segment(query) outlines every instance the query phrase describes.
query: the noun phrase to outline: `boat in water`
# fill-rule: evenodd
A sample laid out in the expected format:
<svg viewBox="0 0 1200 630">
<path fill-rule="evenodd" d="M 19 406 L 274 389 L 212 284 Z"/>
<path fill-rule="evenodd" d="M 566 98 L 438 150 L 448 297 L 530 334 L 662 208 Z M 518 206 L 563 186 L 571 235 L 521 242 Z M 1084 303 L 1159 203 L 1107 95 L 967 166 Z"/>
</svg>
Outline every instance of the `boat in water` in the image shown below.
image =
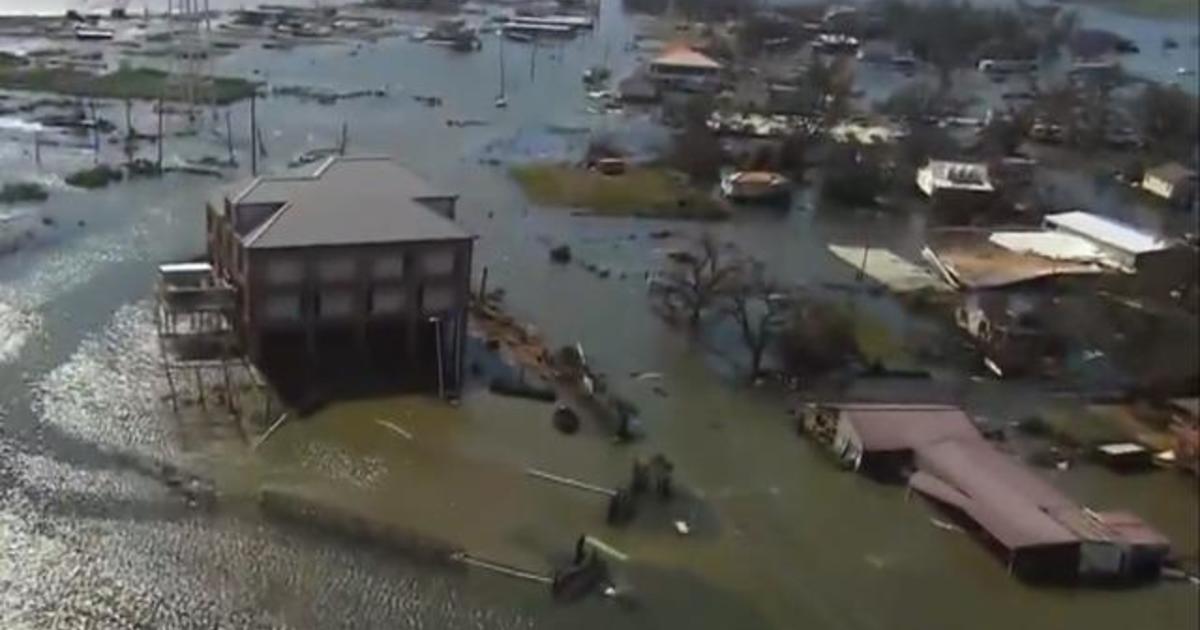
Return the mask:
<svg viewBox="0 0 1200 630">
<path fill-rule="evenodd" d="M 601 85 L 609 79 L 611 75 L 611 71 L 605 66 L 598 65 L 591 67 L 584 71 L 582 79 L 585 84 L 589 86 Z"/>
<path fill-rule="evenodd" d="M 440 21 L 424 35 L 423 41 L 436 45 L 447 46 L 457 51 L 464 52 L 479 50 L 482 44 L 476 31 L 468 26 L 463 19 L 448 19 Z"/>
<path fill-rule="evenodd" d="M 754 203 L 762 203 L 779 202 L 789 199 L 791 194 L 791 183 L 789 179 L 781 174 L 767 171 L 736 171 L 722 178 L 720 184 L 721 194 L 731 201 Z"/>
<path fill-rule="evenodd" d="M 523 43 L 530 43 L 534 41 L 535 37 L 533 34 L 516 30 L 502 29 L 503 36 L 507 39 Z"/>
<path fill-rule="evenodd" d="M 77 40 L 86 41 L 101 41 L 114 39 L 116 33 L 113 29 L 84 25 L 77 25 L 74 29 L 74 35 Z"/>
</svg>

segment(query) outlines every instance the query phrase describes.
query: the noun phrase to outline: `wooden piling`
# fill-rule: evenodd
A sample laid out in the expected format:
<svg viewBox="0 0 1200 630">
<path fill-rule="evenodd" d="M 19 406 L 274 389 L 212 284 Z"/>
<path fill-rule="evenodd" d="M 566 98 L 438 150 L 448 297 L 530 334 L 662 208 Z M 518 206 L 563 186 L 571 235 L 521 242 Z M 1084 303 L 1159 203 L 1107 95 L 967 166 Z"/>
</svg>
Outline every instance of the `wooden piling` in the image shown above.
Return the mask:
<svg viewBox="0 0 1200 630">
<path fill-rule="evenodd" d="M 204 391 L 204 386 L 202 376 L 199 367 L 195 367 L 194 370 L 198 393 L 198 401 L 203 408 L 207 409 Z"/>
<path fill-rule="evenodd" d="M 227 137 L 227 144 L 229 164 L 232 165 L 235 163 L 235 156 L 233 142 L 232 132 L 231 115 L 229 109 L 225 109 L 225 118 Z"/>
</svg>

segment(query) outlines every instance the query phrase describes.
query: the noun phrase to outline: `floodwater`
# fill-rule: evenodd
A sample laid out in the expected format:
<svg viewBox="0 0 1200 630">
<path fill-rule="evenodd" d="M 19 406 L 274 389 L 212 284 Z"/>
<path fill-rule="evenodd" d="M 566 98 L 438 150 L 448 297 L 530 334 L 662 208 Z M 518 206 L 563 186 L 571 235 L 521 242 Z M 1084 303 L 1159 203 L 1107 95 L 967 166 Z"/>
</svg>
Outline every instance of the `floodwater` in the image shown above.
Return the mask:
<svg viewBox="0 0 1200 630">
<path fill-rule="evenodd" d="M 10 173 L 39 177 L 54 189 L 46 204 L 6 210 L 20 226 L 21 248 L 0 258 L 0 627 L 187 627 L 640 628 L 1065 628 L 1194 628 L 1200 620 L 1195 587 L 1168 583 L 1127 591 L 1040 589 L 1019 584 L 971 538 L 931 526 L 928 505 L 839 469 L 797 435 L 778 395 L 744 386 L 737 378 L 738 356 L 718 339 L 693 340 L 665 326 L 646 308 L 643 277 L 678 240 L 652 241 L 647 233 L 666 227 L 688 235 L 709 228 L 759 257 L 789 283 L 848 283 L 854 275 L 824 251 L 825 242 L 873 242 L 911 253 L 918 244 L 922 218 L 818 210 L 806 194 L 786 213 L 750 211 L 716 226 L 574 216 L 562 210 L 530 208 L 501 167 L 480 162 L 516 145 L 519 159 L 579 149 L 579 142 L 547 134 L 546 125 L 624 130 L 621 117 L 589 114 L 579 74 L 609 49 L 617 74 L 634 62 L 623 49 L 633 30 L 614 2 L 605 2 L 598 32 L 554 49 L 504 45 L 509 109 L 493 109 L 500 53 L 495 39 L 467 56 L 401 39 L 273 51 L 246 48 L 216 62 L 218 72 L 339 89 L 390 86 L 389 98 L 345 101 L 332 108 L 281 97 L 258 102 L 272 170 L 303 150 L 334 145 L 345 122 L 352 152 L 391 154 L 443 187 L 460 193 L 460 221 L 479 236 L 475 271 L 488 266 L 490 286 L 506 288 L 509 308 L 556 344 L 581 342 L 593 364 L 641 408 L 648 438 L 632 446 L 615 446 L 593 426 L 570 438 L 551 429 L 548 405 L 492 396 L 475 382 L 457 409 L 418 397 L 342 403 L 283 426 L 256 454 L 226 436 L 197 441 L 196 410 L 176 419 L 163 400 L 149 301 L 156 262 L 193 256 L 203 248 L 202 204 L 217 181 L 178 175 L 88 193 L 65 188 L 56 175 L 92 161 L 87 149 L 47 148 L 39 171 L 21 129 L 6 128 L 3 161 Z M 493 559 L 543 571 L 564 559 L 581 532 L 596 535 L 632 556 L 616 573 L 631 600 L 554 605 L 543 587 L 485 574 L 452 572 L 313 532 L 264 522 L 252 503 L 263 487 L 290 491 L 362 511 Z M 1090 506 L 1131 508 L 1170 535 L 1184 555 L 1198 552 L 1196 488 L 1167 472 L 1125 478 L 1082 465 L 1051 477 Z M 647 510 L 626 530 L 605 527 L 601 498 L 529 479 L 528 466 L 611 486 L 626 481 L 633 456 L 666 452 L 693 499 Z M 1057 403 L 1034 389 L 948 377 L 935 386 L 996 423 Z M 213 511 L 190 508 L 172 490 L 128 464 L 131 457 L 153 458 L 213 477 L 222 498 Z M 900 340 L 920 342 L 930 333 L 885 297 L 844 294 Z M 224 141 L 207 131 L 168 143 L 168 159 L 224 153 Z M 549 245 L 568 242 L 579 258 L 613 270 L 602 280 L 580 267 L 547 265 Z M 913 386 L 882 383 L 875 394 L 914 397 Z M 678 517 L 693 523 L 693 535 L 679 538 L 668 523 Z M 427 109 L 409 96 L 439 94 L 445 106 Z M 234 130 L 247 128 L 246 106 L 232 107 Z M 488 121 L 480 127 L 447 127 L 451 118 Z M 246 162 L 246 134 L 235 130 L 235 148 Z M 662 381 L 632 379 L 634 371 L 662 372 Z M 150 124 L 148 111 L 138 110 L 135 124 Z"/>
</svg>

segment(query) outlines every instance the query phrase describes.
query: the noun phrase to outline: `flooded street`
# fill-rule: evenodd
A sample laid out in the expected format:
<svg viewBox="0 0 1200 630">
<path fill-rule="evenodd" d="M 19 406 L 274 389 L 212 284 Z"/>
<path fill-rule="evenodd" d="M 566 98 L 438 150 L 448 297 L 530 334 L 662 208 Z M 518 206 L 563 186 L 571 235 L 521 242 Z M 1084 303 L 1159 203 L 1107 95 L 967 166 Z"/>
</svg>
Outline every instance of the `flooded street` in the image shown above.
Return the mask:
<svg viewBox="0 0 1200 630">
<path fill-rule="evenodd" d="M 389 96 L 345 101 L 331 107 L 278 95 L 259 101 L 257 113 L 274 173 L 303 150 L 334 146 L 347 124 L 350 152 L 387 154 L 460 197 L 457 220 L 478 238 L 474 273 L 489 269 L 489 285 L 506 289 L 506 307 L 556 346 L 579 341 L 616 389 L 640 407 L 648 438 L 620 447 L 592 426 L 571 437 L 552 429 L 549 405 L 493 395 L 476 379 L 457 408 L 417 396 L 342 402 L 285 425 L 257 451 L 203 418 L 185 427 L 167 403 L 151 308 L 156 264 L 203 253 L 204 205 L 219 180 L 178 174 L 83 193 L 46 174 L 91 162 L 89 151 L 54 148 L 39 171 L 28 154 L 29 134 L 3 125 L 2 168 L 48 181 L 52 197 L 38 207 L 5 209 L 20 248 L 0 256 L 0 628 L 64 627 L 247 628 L 913 628 L 1195 628 L 1200 621 L 1196 587 L 1176 582 L 1118 591 L 1035 588 L 1021 583 L 969 536 L 931 526 L 932 508 L 903 491 L 844 471 L 798 434 L 780 395 L 747 387 L 736 376 L 741 366 L 664 324 L 646 304 L 644 274 L 660 265 L 665 249 L 707 229 L 753 253 L 790 284 L 851 283 L 855 272 L 826 251 L 826 243 L 875 243 L 911 256 L 921 245 L 923 217 L 823 210 L 806 191 L 789 212 L 749 211 L 716 225 L 575 216 L 565 210 L 530 207 L 506 170 L 484 158 L 554 158 L 582 149 L 585 139 L 548 128 L 638 129 L 619 115 L 589 114 L 580 73 L 608 51 L 616 77 L 637 63 L 626 47 L 636 28 L 615 1 L 605 0 L 596 32 L 556 47 L 504 43 L 509 108 L 495 109 L 500 40 L 485 36 L 481 52 L 465 54 L 396 37 L 369 44 L 319 45 L 284 51 L 247 46 L 216 61 L 216 72 L 290 85 L 349 90 L 388 86 Z M 543 571 L 563 561 L 582 532 L 598 536 L 632 557 L 615 572 L 632 591 L 631 602 L 592 598 L 573 605 L 554 604 L 543 587 L 491 575 L 426 566 L 402 555 L 264 519 L 256 504 L 262 489 L 283 490 L 363 512 L 489 558 Z M 1168 472 L 1121 477 L 1094 465 L 1044 473 L 1083 503 L 1136 511 L 1171 538 L 1181 556 L 1200 552 L 1196 487 Z M 697 500 L 649 510 L 626 529 L 607 528 L 601 498 L 532 480 L 529 466 L 613 487 L 627 480 L 632 458 L 659 452 L 675 461 L 678 480 Z M 953 376 L 930 385 L 998 424 L 1058 403 L 1039 391 Z M 213 479 L 220 500 L 214 508 L 196 507 L 134 461 L 167 462 Z M 902 344 L 932 334 L 887 296 L 845 295 Z M 168 159 L 222 153 L 225 142 L 205 133 L 167 143 Z M 547 265 L 548 249 L 567 242 L 577 258 L 613 270 L 605 280 L 579 266 Z M 231 107 L 238 157 L 248 155 L 248 107 Z M 690 537 L 677 536 L 669 525 L 677 517 L 693 523 Z M 440 95 L 442 107 L 425 107 L 412 95 Z M 644 371 L 662 372 L 660 383 L 630 377 Z M 447 119 L 486 121 L 479 126 L 449 127 Z M 664 242 L 648 236 L 663 227 L 677 232 Z M 880 387 L 911 396 L 911 383 Z"/>
</svg>

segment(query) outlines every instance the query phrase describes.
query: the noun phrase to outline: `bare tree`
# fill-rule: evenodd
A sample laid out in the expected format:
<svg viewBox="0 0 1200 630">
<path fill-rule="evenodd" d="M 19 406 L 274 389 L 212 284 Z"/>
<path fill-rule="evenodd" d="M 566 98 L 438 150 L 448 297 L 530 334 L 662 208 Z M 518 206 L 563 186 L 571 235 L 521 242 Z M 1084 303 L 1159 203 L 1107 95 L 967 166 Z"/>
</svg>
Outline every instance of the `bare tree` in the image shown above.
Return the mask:
<svg viewBox="0 0 1200 630">
<path fill-rule="evenodd" d="M 830 303 L 802 296 L 794 298 L 787 322 L 780 333 L 778 347 L 784 369 L 793 376 L 806 377 L 822 375 L 841 368 L 859 357 L 860 353 L 855 335 L 853 319 L 849 312 Z"/>
<path fill-rule="evenodd" d="M 786 322 L 791 300 L 772 279 L 767 277 L 763 265 L 756 261 L 745 265 L 725 292 L 724 312 L 729 315 L 738 327 L 741 339 L 750 356 L 750 380 L 757 378 L 762 373 L 762 364 L 765 354 Z"/>
<path fill-rule="evenodd" d="M 711 234 L 706 233 L 695 242 L 689 250 L 672 253 L 669 269 L 660 276 L 660 291 L 667 306 L 672 310 L 680 310 L 686 314 L 689 327 L 696 328 L 703 313 L 716 303 L 721 294 L 738 274 L 741 262 L 733 255 L 724 250 Z"/>
</svg>

